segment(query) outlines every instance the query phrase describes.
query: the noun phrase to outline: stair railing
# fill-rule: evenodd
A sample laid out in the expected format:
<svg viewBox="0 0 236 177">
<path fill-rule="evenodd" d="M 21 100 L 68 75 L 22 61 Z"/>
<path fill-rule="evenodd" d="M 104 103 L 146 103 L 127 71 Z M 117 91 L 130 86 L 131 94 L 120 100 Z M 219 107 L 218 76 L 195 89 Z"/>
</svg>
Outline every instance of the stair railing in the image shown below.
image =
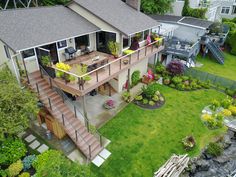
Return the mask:
<svg viewBox="0 0 236 177">
<path fill-rule="evenodd" d="M 100 146 L 103 147 L 103 145 L 102 140 L 103 140 L 102 136 L 98 131 L 96 128 L 94 132 L 90 131 L 90 123 L 88 118 L 83 115 L 83 114 L 73 102 L 71 102 L 69 97 L 65 94 L 63 90 L 61 90 L 59 86 L 58 86 L 56 82 L 53 81 L 53 80 L 46 70 L 40 65 L 40 71 L 42 78 L 44 74 L 49 80 L 49 83 L 52 88 L 54 88 L 54 89 L 61 97 L 64 103 L 66 100 L 68 104 L 73 108 L 75 117 L 78 118 L 77 112 L 78 112 L 82 115 L 84 122 L 85 127 L 86 127 L 88 132 L 89 132 L 95 136 L 97 136 L 99 138 Z"/>
</svg>

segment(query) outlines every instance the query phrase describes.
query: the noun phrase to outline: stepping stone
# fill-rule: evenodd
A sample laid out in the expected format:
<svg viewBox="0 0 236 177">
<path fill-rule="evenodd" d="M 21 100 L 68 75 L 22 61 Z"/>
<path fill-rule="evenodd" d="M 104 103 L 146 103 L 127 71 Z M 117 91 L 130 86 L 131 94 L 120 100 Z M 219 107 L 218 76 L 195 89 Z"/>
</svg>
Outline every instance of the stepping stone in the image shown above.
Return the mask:
<svg viewBox="0 0 236 177">
<path fill-rule="evenodd" d="M 98 167 L 99 167 L 103 164 L 105 160 L 99 156 L 96 156 L 92 162 L 92 163 Z"/>
<path fill-rule="evenodd" d="M 48 150 L 49 148 L 47 145 L 43 144 L 36 150 L 40 153 L 42 153 Z"/>
<path fill-rule="evenodd" d="M 99 156 L 100 156 L 104 159 L 106 160 L 111 154 L 111 152 L 110 152 L 106 149 L 105 149 L 101 152 L 100 152 Z"/>
<path fill-rule="evenodd" d="M 82 164 L 84 159 L 83 158 L 81 153 L 76 149 L 70 153 L 67 157 L 71 160 L 75 162 L 80 162 L 78 163 Z"/>
<path fill-rule="evenodd" d="M 31 149 L 36 149 L 40 144 L 36 139 L 34 142 L 29 145 L 29 147 L 33 148 Z"/>
<path fill-rule="evenodd" d="M 17 135 L 19 138 L 21 138 L 27 133 L 24 131 L 20 133 Z"/>
<path fill-rule="evenodd" d="M 29 143 L 36 139 L 37 138 L 33 135 L 31 134 L 25 138 L 25 141 Z"/>
</svg>

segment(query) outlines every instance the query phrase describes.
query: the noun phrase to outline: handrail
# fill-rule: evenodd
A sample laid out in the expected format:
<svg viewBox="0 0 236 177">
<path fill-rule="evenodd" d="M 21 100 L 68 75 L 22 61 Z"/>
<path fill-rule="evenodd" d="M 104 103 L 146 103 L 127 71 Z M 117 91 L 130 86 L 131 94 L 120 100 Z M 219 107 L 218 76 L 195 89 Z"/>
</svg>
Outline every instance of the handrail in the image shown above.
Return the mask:
<svg viewBox="0 0 236 177">
<path fill-rule="evenodd" d="M 121 56 L 121 57 L 102 66 L 95 69 L 91 71 L 80 76 L 76 74 L 70 72 L 57 68 L 54 66 L 52 66 L 52 68 L 58 71 L 60 71 L 73 76 L 78 78 L 81 79 L 84 77 L 89 75 L 97 71 L 110 65 L 125 58 L 130 56 L 148 47 L 148 46 L 143 46 L 145 47 L 142 47 L 134 51 L 134 53 L 129 54 Z M 164 40 L 164 38 L 160 38 L 160 39 L 149 44 L 150 47 L 151 45 L 152 46 L 157 43 L 159 43 L 159 42 Z"/>
<path fill-rule="evenodd" d="M 84 116 L 82 112 L 78 109 L 76 105 L 71 102 L 69 97 L 64 93 L 53 79 L 52 80 L 50 76 L 47 72 L 41 65 L 39 66 L 40 68 L 41 73 L 43 71 L 46 76 L 48 76 L 50 80 L 49 81 L 51 84 L 52 87 L 54 83 L 55 87 L 56 85 L 55 89 L 58 94 L 62 97 L 63 101 L 68 100 L 68 102 L 66 103 L 68 103 L 73 106 L 73 107 L 75 110 L 74 115 L 75 113 L 75 117 L 77 117 L 77 115 L 76 111 L 80 112 L 80 113 L 84 119 L 85 121 L 84 123 L 86 127 L 88 132 L 89 132 L 89 128 L 90 122 L 88 118 Z M 98 135 L 100 139 L 100 144 L 102 147 L 102 140 L 101 142 L 102 135 L 97 131 L 99 130 L 95 129 L 95 133 L 98 134 Z M 38 92 L 39 94 L 39 88 L 37 83 L 36 86 Z M 65 100 L 63 99 L 66 98 Z"/>
</svg>

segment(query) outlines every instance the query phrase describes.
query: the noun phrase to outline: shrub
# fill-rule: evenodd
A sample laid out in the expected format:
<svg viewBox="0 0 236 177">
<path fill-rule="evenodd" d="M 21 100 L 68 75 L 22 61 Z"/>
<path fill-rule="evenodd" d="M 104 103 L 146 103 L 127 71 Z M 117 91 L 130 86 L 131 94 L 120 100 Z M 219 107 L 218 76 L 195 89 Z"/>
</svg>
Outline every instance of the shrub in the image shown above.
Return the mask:
<svg viewBox="0 0 236 177">
<path fill-rule="evenodd" d="M 158 84 L 154 83 L 151 84 L 147 86 L 145 86 L 142 88 L 143 94 L 146 98 L 151 99 L 155 94 L 158 90 Z"/>
<path fill-rule="evenodd" d="M 167 66 L 167 71 L 170 72 L 171 75 L 182 75 L 184 72 L 184 66 L 181 62 L 177 60 L 174 60 L 170 62 Z"/>
<path fill-rule="evenodd" d="M 30 177 L 30 173 L 26 172 L 24 172 L 20 174 L 19 177 Z"/>
<path fill-rule="evenodd" d="M 207 127 L 213 129 L 213 128 L 217 128 L 217 127 L 219 124 L 215 118 L 215 116 L 208 114 L 203 114 L 202 116 L 202 120 L 206 123 Z"/>
<path fill-rule="evenodd" d="M 25 155 L 27 151 L 24 143 L 19 139 L 8 138 L 4 140 L 0 147 L 0 153 L 1 157 L 0 160 L 0 164 L 8 165 L 15 162 L 22 157 L 25 156 Z"/>
<path fill-rule="evenodd" d="M 220 102 L 217 100 L 213 100 L 210 106 L 210 107 L 214 112 L 219 106 L 220 108 Z"/>
<path fill-rule="evenodd" d="M 183 83 L 181 82 L 183 81 L 181 77 L 176 76 L 172 78 L 172 82 L 175 84 Z"/>
<path fill-rule="evenodd" d="M 158 95 L 154 95 L 152 98 L 152 100 L 156 102 L 160 100 L 159 99 Z"/>
<path fill-rule="evenodd" d="M 143 99 L 142 95 L 137 95 L 135 98 L 136 101 L 141 101 Z"/>
<path fill-rule="evenodd" d="M 228 98 L 223 99 L 221 102 L 221 106 L 226 109 L 230 108 L 229 107 L 232 103 L 232 99 L 231 99 L 227 97 Z"/>
<path fill-rule="evenodd" d="M 9 166 L 7 172 L 8 170 L 8 176 L 10 177 L 14 177 L 18 175 L 22 170 L 23 168 L 23 164 L 21 160 L 18 160 L 18 161 L 14 163 Z"/>
<path fill-rule="evenodd" d="M 131 96 L 130 92 L 126 91 L 124 93 L 123 91 L 122 97 L 125 102 L 130 103 L 131 101 Z"/>
<path fill-rule="evenodd" d="M 109 41 L 108 44 L 108 48 L 112 55 L 116 57 L 118 57 L 119 56 L 120 44 L 116 42 L 112 41 Z"/>
<path fill-rule="evenodd" d="M 188 76 L 183 76 L 181 77 L 183 81 L 186 81 L 190 79 Z"/>
<path fill-rule="evenodd" d="M 232 97 L 236 95 L 236 91 L 228 89 L 227 87 L 225 90 L 225 92 L 226 94 Z"/>
<path fill-rule="evenodd" d="M 231 111 L 228 109 L 224 109 L 222 112 L 225 117 L 228 117 L 232 115 Z"/>
<path fill-rule="evenodd" d="M 149 101 L 149 105 L 152 106 L 156 105 L 155 104 L 155 102 L 153 101 Z"/>
<path fill-rule="evenodd" d="M 149 103 L 148 99 L 143 99 L 143 104 L 145 105 Z"/>
<path fill-rule="evenodd" d="M 36 158 L 36 156 L 34 155 L 28 155 L 30 156 L 26 156 L 23 160 L 24 171 L 26 171 L 30 169 L 32 165 L 32 164 Z"/>
<path fill-rule="evenodd" d="M 233 105 L 229 106 L 228 110 L 229 108 L 229 112 L 230 110 L 232 114 L 234 116 L 236 116 L 236 106 L 231 106 Z"/>
<path fill-rule="evenodd" d="M 170 83 L 170 78 L 169 77 L 165 77 L 163 80 L 163 82 L 165 85 L 169 85 Z"/>
<path fill-rule="evenodd" d="M 161 63 L 160 65 L 157 65 L 156 68 L 156 73 L 162 74 L 165 70 L 166 71 L 165 65 L 164 67 Z"/>
<path fill-rule="evenodd" d="M 217 143 L 210 143 L 207 148 L 206 152 L 210 155 L 212 155 L 214 157 L 220 156 L 222 154 L 223 150 L 223 148 Z"/>
<path fill-rule="evenodd" d="M 140 77 L 140 71 L 138 70 L 133 72 L 131 77 L 132 85 L 134 86 L 138 84 L 141 78 Z"/>
</svg>

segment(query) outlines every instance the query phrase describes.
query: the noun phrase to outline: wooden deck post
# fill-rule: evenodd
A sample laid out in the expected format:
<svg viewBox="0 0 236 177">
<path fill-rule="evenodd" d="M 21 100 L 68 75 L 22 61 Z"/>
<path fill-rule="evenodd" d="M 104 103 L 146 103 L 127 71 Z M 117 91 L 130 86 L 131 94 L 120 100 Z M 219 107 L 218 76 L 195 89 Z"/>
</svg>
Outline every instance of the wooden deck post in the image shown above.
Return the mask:
<svg viewBox="0 0 236 177">
<path fill-rule="evenodd" d="M 88 133 L 89 131 L 89 122 L 87 121 L 88 119 L 87 114 L 86 103 L 85 96 L 86 95 L 82 96 L 83 109 L 85 120 L 85 126 L 87 127 Z"/>
<path fill-rule="evenodd" d="M 111 96 L 111 86 L 108 82 L 109 88 L 109 96 Z"/>
<path fill-rule="evenodd" d="M 127 86 L 127 90 L 129 93 L 130 89 L 130 69 L 128 69 L 128 75 Z"/>
</svg>

